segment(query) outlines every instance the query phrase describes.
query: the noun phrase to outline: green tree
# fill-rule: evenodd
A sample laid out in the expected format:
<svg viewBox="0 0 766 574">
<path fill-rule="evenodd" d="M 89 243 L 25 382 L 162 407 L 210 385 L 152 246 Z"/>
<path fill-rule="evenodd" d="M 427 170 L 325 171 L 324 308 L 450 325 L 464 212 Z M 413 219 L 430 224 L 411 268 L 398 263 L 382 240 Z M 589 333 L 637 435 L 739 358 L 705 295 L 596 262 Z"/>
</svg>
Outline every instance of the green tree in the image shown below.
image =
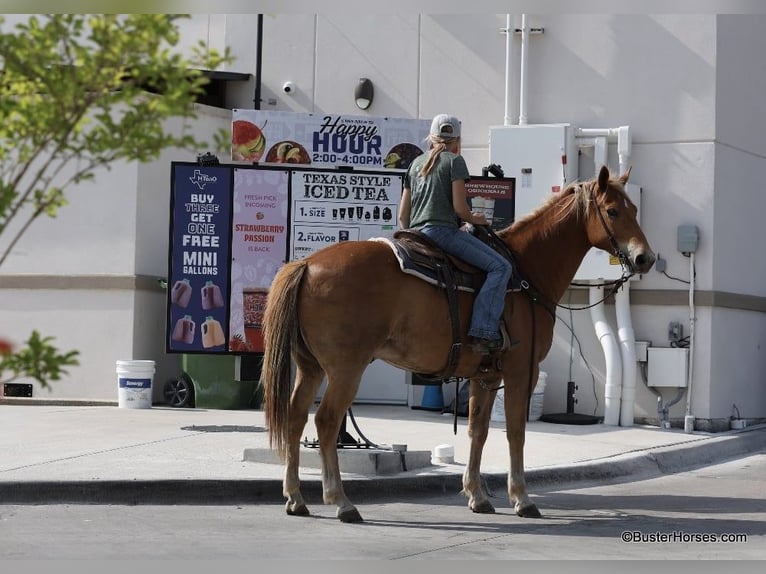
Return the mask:
<svg viewBox="0 0 766 574">
<path fill-rule="evenodd" d="M 55 217 L 59 208 L 66 204 L 65 192 L 94 177 L 96 172 L 118 161 L 151 162 L 166 148 L 197 150 L 210 147 L 211 141 L 197 141 L 191 133 L 176 134 L 165 131 L 166 121 L 177 117 L 192 122 L 196 116 L 194 104 L 208 80 L 202 70 L 213 70 L 230 60 L 229 54 L 208 50 L 201 42 L 185 57 L 178 48 L 179 39 L 178 20 L 188 16 L 159 14 L 101 15 L 71 14 L 34 15 L 9 31 L 0 17 L 0 267 L 31 224 L 42 215 Z M 61 354 L 35 331 L 23 348 L 0 361 L 0 381 L 4 367 L 19 376 L 32 376 L 47 387 L 47 380 L 59 378 L 61 366 L 78 364 L 72 352 Z M 216 151 L 225 149 L 226 132 L 212 135 Z"/>
</svg>

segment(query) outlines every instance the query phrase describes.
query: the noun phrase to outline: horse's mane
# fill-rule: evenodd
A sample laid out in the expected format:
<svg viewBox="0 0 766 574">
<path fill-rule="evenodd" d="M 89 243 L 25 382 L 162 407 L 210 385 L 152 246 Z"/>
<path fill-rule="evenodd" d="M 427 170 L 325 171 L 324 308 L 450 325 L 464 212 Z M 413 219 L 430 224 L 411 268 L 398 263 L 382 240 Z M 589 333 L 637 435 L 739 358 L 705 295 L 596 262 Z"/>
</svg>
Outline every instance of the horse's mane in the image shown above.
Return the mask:
<svg viewBox="0 0 766 574">
<path fill-rule="evenodd" d="M 595 178 L 584 182 L 576 181 L 569 184 L 559 193 L 553 194 L 537 209 L 515 221 L 508 227 L 500 231 L 498 235 L 503 236 L 508 233 L 518 233 L 529 227 L 540 218 L 541 214 L 546 213 L 551 210 L 555 210 L 556 216 L 555 220 L 564 219 L 574 214 L 578 219 L 587 218 L 589 214 L 591 203 L 590 189 L 598 183 Z M 631 206 L 632 202 L 625 192 L 623 183 L 617 179 L 609 179 L 610 188 L 616 189 Z"/>
</svg>

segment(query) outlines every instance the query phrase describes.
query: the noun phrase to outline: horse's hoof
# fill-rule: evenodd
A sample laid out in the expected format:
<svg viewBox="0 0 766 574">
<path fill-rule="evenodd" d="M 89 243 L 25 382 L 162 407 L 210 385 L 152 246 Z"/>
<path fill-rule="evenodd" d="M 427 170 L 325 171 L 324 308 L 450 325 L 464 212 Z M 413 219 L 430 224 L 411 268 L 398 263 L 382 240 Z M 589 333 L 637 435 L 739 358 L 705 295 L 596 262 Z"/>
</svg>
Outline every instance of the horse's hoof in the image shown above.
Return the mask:
<svg viewBox="0 0 766 574">
<path fill-rule="evenodd" d="M 359 523 L 364 522 L 360 514 L 356 508 L 352 507 L 352 508 L 345 510 L 341 511 L 339 510 L 337 516 L 341 522 L 348 523 Z"/>
<path fill-rule="evenodd" d="M 535 504 L 531 504 L 524 507 L 517 508 L 516 512 L 518 516 L 526 518 L 542 518 L 542 516 Z"/>
<path fill-rule="evenodd" d="M 472 506 L 471 509 L 474 513 L 478 513 L 487 514 L 495 513 L 495 509 L 492 505 L 488 500 L 485 500 L 480 503 Z"/>
<path fill-rule="evenodd" d="M 288 504 L 286 507 L 286 514 L 293 516 L 306 516 L 310 515 L 309 510 L 305 504 L 295 505 Z"/>
</svg>

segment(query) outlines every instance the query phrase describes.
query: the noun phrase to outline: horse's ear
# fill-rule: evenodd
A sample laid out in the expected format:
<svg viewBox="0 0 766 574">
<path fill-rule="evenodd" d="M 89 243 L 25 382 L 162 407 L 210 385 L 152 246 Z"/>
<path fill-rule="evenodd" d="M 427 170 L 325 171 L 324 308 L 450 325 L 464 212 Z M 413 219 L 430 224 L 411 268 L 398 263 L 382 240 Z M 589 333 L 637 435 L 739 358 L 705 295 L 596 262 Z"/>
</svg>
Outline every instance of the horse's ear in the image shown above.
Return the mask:
<svg viewBox="0 0 766 574">
<path fill-rule="evenodd" d="M 601 191 L 606 191 L 608 188 L 608 183 L 610 175 L 608 169 L 605 165 L 601 167 L 598 178 L 598 186 Z"/>
<path fill-rule="evenodd" d="M 619 180 L 623 185 L 627 183 L 632 169 L 632 166 L 630 166 L 625 173 L 620 176 Z"/>
</svg>

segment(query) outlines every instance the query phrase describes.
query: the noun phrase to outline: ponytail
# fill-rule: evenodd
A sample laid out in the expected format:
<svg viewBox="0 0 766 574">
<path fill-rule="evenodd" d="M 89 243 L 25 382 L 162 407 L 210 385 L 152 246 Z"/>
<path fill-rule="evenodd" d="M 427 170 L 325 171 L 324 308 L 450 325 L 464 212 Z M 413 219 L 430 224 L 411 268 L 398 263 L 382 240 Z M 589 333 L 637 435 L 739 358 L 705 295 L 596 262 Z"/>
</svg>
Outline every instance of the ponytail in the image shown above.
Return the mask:
<svg viewBox="0 0 766 574">
<path fill-rule="evenodd" d="M 429 156 L 419 172 L 419 176 L 424 177 L 428 175 L 432 170 L 441 153 L 449 148 L 456 149 L 459 144 L 460 138 L 449 138 L 433 135 L 429 135 L 428 137 L 430 144 Z"/>
</svg>

